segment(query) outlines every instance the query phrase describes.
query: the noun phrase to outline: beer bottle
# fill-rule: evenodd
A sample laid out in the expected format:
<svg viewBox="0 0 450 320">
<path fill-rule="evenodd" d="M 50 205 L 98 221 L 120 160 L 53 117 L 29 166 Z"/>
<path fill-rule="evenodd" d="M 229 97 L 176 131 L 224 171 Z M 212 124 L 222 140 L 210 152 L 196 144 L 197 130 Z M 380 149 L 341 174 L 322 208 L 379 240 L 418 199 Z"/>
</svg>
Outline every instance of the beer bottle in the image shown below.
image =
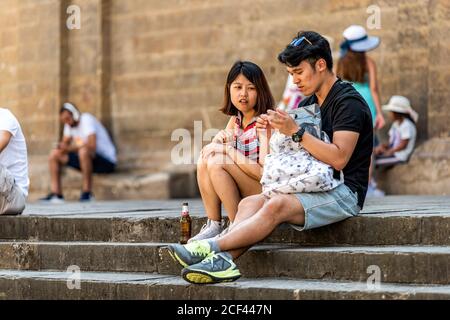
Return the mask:
<svg viewBox="0 0 450 320">
<path fill-rule="evenodd" d="M 187 242 L 191 237 L 191 218 L 189 215 L 189 210 L 188 203 L 183 203 L 182 208 L 182 212 L 180 222 L 181 230 L 180 243 L 182 244 L 186 244 Z"/>
</svg>

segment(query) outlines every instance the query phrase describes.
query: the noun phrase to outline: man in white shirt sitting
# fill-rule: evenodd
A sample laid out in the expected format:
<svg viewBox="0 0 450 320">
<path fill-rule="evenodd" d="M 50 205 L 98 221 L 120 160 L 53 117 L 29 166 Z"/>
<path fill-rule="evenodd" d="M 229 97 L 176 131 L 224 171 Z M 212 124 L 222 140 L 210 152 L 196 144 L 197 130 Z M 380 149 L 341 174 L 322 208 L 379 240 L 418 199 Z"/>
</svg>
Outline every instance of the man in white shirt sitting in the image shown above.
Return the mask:
<svg viewBox="0 0 450 320">
<path fill-rule="evenodd" d="M 28 195 L 29 182 L 28 171 L 27 148 L 25 139 L 20 125 L 18 121 L 12 113 L 8 109 L 0 108 L 0 215 L 17 215 L 22 213 L 25 207 L 26 199 Z"/>
<path fill-rule="evenodd" d="M 64 201 L 61 182 L 61 167 L 66 165 L 81 171 L 83 178 L 80 201 L 89 201 L 93 200 L 92 187 L 92 173 L 110 173 L 114 171 L 117 162 L 116 155 L 116 149 L 105 127 L 92 115 L 88 113 L 81 113 L 72 103 L 65 103 L 60 111 L 60 119 L 64 126 L 64 132 L 62 141 L 58 144 L 57 148 L 52 151 L 49 158 L 49 165 L 51 177 L 51 193 L 46 197 L 40 200 L 48 201 L 55 203 L 60 203 Z"/>
</svg>

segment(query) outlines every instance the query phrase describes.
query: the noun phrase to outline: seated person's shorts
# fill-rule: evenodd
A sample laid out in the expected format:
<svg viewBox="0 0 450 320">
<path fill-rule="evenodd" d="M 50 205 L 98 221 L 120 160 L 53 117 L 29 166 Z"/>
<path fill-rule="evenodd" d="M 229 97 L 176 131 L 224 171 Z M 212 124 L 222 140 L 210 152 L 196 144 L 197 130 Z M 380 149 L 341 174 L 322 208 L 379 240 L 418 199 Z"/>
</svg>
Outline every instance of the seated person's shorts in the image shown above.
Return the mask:
<svg viewBox="0 0 450 320">
<path fill-rule="evenodd" d="M 295 229 L 301 231 L 320 227 L 335 223 L 357 215 L 361 209 L 358 205 L 358 200 L 357 193 L 352 191 L 344 183 L 334 189 L 325 192 L 303 193 L 294 193 L 294 194 L 303 206 L 305 213 L 305 222 L 304 226 L 289 224 Z"/>
<path fill-rule="evenodd" d="M 98 154 L 97 153 L 95 157 L 93 160 L 93 172 L 96 173 L 110 173 L 114 172 L 115 168 L 116 165 L 107 159 L 102 156 Z M 78 170 L 81 170 L 79 158 L 78 153 L 74 152 L 71 152 L 67 155 L 69 156 L 69 160 L 67 164 L 67 166 L 71 167 Z"/>
</svg>

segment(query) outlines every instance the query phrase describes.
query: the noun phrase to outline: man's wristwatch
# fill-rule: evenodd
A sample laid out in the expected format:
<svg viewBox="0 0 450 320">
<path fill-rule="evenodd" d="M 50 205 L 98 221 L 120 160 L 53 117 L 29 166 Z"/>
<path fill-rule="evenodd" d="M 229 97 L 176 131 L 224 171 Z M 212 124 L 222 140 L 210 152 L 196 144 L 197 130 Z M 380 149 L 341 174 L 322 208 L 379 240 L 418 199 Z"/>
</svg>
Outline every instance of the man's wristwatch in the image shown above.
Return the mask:
<svg viewBox="0 0 450 320">
<path fill-rule="evenodd" d="M 304 134 L 305 132 L 305 128 L 301 127 L 300 128 L 297 132 L 292 135 L 292 140 L 297 143 L 301 142 Z"/>
</svg>

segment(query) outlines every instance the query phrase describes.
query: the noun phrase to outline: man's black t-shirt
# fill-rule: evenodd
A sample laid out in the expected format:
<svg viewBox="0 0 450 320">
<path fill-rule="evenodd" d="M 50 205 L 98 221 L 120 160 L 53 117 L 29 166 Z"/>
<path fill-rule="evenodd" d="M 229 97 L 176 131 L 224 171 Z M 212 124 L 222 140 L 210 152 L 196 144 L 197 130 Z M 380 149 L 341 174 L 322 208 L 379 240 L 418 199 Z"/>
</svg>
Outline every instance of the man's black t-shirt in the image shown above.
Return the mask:
<svg viewBox="0 0 450 320">
<path fill-rule="evenodd" d="M 337 131 L 351 131 L 359 133 L 359 137 L 353 153 L 349 161 L 343 170 L 344 182 L 353 192 L 357 192 L 358 196 L 358 205 L 362 209 L 366 195 L 368 183 L 370 161 L 373 147 L 373 131 L 371 113 L 369 108 L 363 97 L 358 93 L 350 83 L 338 79 L 332 87 L 321 107 L 322 126 L 322 130 L 326 132 L 332 141 L 333 139 L 333 133 Z M 299 103 L 299 107 L 306 106 L 317 102 L 317 97 L 313 95 Z M 334 175 L 339 179 L 339 172 L 335 170 Z"/>
</svg>

